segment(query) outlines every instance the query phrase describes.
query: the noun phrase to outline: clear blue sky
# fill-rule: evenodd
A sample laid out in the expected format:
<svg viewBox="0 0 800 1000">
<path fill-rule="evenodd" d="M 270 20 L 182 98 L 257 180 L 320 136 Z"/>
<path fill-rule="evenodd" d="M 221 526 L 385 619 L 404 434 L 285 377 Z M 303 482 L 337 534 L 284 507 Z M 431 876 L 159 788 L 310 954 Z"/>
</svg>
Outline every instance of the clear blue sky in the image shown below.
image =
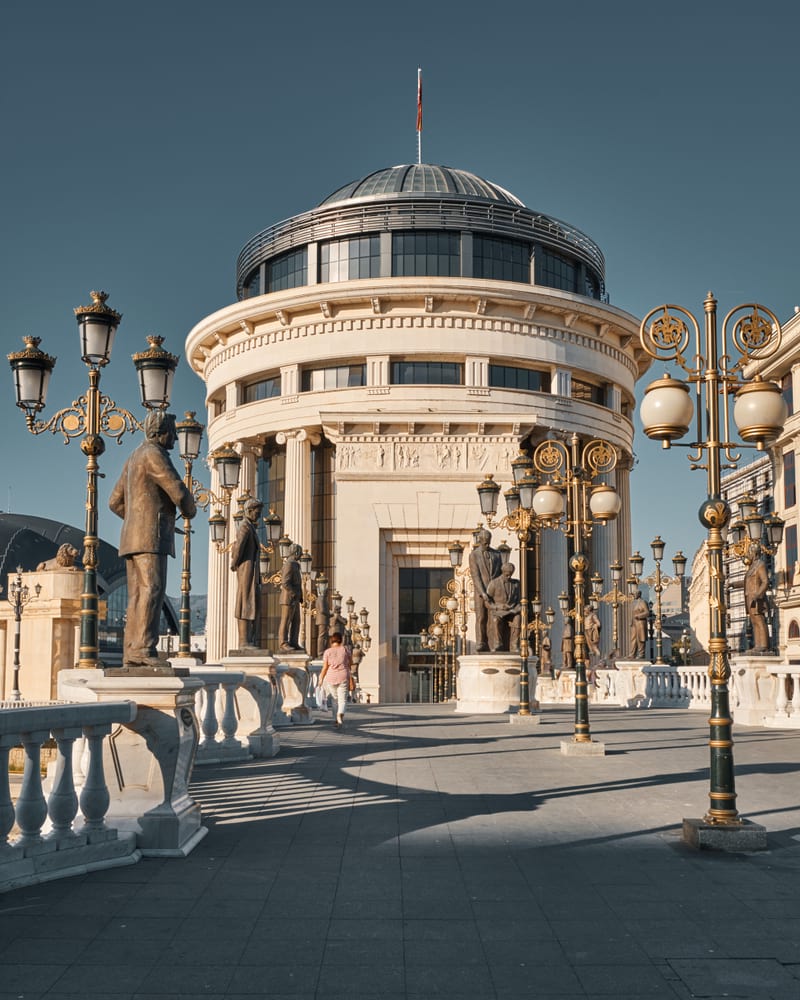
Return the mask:
<svg viewBox="0 0 800 1000">
<path fill-rule="evenodd" d="M 145 334 L 159 332 L 176 354 L 196 321 L 235 300 L 234 263 L 243 242 L 262 228 L 311 207 L 341 184 L 384 166 L 416 160 L 416 69 L 421 63 L 424 77 L 423 160 L 474 171 L 510 189 L 530 207 L 569 221 L 589 234 L 605 251 L 611 303 L 640 316 L 665 301 L 680 303 L 701 316 L 705 291 L 713 289 L 723 312 L 742 301 L 761 301 L 786 320 L 800 301 L 797 262 L 798 225 L 797 46 L 800 17 L 786 0 L 698 0 L 658 5 L 632 0 L 576 1 L 562 5 L 525 0 L 379 3 L 356 0 L 281 4 L 252 0 L 140 0 L 135 4 L 6 0 L 0 13 L 0 98 L 3 118 L 0 343 L 4 354 L 22 347 L 22 334 L 40 335 L 43 349 L 58 356 L 45 417 L 70 404 L 87 386 L 71 309 L 88 302 L 90 289 L 103 288 L 123 317 L 111 365 L 103 374 L 102 387 L 118 404 L 139 409 L 130 354 L 145 347 Z M 84 524 L 85 462 L 76 442 L 26 432 L 6 367 L 6 391 L 0 399 L 3 434 L 0 508 Z M 634 545 L 648 556 L 651 537 L 661 532 L 669 555 L 679 547 L 691 555 L 703 537 L 696 513 L 705 492 L 705 474 L 690 471 L 683 450 L 664 453 L 639 433 L 632 503 Z M 100 533 L 117 541 L 119 522 L 107 510 L 107 495 L 134 440 L 129 438 L 103 456 Z M 172 409 L 204 411 L 203 384 L 181 364 Z M 197 594 L 206 591 L 206 525 L 197 522 L 193 582 Z M 180 588 L 174 571 L 169 593 Z"/>
</svg>

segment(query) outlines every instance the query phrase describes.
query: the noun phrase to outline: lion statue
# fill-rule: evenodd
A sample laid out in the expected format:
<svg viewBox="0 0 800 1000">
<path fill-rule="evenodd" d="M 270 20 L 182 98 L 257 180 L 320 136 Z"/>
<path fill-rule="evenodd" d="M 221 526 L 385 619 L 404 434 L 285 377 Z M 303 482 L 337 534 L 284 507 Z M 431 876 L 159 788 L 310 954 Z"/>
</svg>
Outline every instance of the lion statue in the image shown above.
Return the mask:
<svg viewBox="0 0 800 1000">
<path fill-rule="evenodd" d="M 71 569 L 75 568 L 75 562 L 80 553 L 71 543 L 64 543 L 59 548 L 55 557 L 42 562 L 37 567 L 37 571 L 47 571 L 57 569 Z"/>
</svg>

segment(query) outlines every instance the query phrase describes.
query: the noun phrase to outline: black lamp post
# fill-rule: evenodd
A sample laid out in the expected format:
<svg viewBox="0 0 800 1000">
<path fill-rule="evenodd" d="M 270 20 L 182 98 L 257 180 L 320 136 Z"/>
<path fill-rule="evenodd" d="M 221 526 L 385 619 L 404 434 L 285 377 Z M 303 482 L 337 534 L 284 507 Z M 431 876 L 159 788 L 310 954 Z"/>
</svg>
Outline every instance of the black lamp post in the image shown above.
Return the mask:
<svg viewBox="0 0 800 1000">
<path fill-rule="evenodd" d="M 88 370 L 89 387 L 71 406 L 58 411 L 46 423 L 35 418 L 44 409 L 49 382 L 56 359 L 39 350 L 40 338 L 24 337 L 25 351 L 8 354 L 16 391 L 16 405 L 24 411 L 27 428 L 34 435 L 47 431 L 62 434 L 66 444 L 71 438 L 82 437 L 81 449 L 86 456 L 87 487 L 83 563 L 84 569 L 81 611 L 79 668 L 95 669 L 101 666 L 98 654 L 98 604 L 97 573 L 99 540 L 98 527 L 97 483 L 100 476 L 98 459 L 105 451 L 104 435 L 119 442 L 124 434 L 140 428 L 140 422 L 127 410 L 119 406 L 100 391 L 101 370 L 109 363 L 113 342 L 121 317 L 120 313 L 106 305 L 107 293 L 92 291 L 92 304 L 74 309 L 78 327 L 81 358 Z M 166 409 L 169 405 L 172 381 L 178 358 L 162 349 L 163 337 L 148 336 L 149 348 L 132 356 L 137 371 L 142 405 L 148 409 Z"/>
<path fill-rule="evenodd" d="M 17 703 L 22 699 L 19 686 L 21 623 L 24 607 L 32 600 L 39 596 L 41 589 L 41 584 L 37 583 L 32 594 L 27 583 L 23 583 L 21 575 L 23 571 L 21 565 L 16 568 L 16 576 L 10 583 L 7 599 L 14 612 L 15 627 L 14 642 L 12 691 L 11 700 Z"/>
<path fill-rule="evenodd" d="M 788 410 L 779 385 L 751 373 L 758 364 L 778 354 L 783 336 L 778 318 L 768 309 L 755 303 L 745 303 L 727 312 L 718 335 L 716 300 L 711 292 L 705 297 L 703 330 L 694 315 L 679 305 L 666 304 L 650 311 L 640 325 L 640 341 L 645 351 L 656 360 L 675 363 L 688 375 L 685 382 L 667 374 L 647 387 L 640 411 L 645 433 L 667 448 L 687 434 L 696 413 L 696 427 L 688 456 L 692 468 L 707 471 L 707 493 L 698 515 L 707 532 L 709 638 L 709 677 L 711 690 L 710 733 L 710 807 L 703 820 L 684 820 L 684 837 L 691 843 L 741 849 L 744 842 L 753 849 L 767 847 L 764 828 L 751 823 L 747 838 L 742 836 L 743 822 L 736 807 L 731 713 L 728 684 L 730 676 L 724 559 L 724 532 L 730 519 L 730 508 L 721 495 L 721 468 L 737 466 L 740 455 L 734 452 L 730 424 L 731 414 L 744 445 L 762 450 L 781 435 Z M 691 401 L 692 384 L 697 406 Z M 733 414 L 728 401 L 734 396 Z"/>
</svg>

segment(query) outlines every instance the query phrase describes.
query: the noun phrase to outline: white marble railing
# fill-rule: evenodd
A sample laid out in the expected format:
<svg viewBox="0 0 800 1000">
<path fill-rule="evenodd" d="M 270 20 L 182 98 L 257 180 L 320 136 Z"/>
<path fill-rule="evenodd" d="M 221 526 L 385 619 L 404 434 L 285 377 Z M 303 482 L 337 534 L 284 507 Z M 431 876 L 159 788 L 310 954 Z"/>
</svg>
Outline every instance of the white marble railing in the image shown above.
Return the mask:
<svg viewBox="0 0 800 1000">
<path fill-rule="evenodd" d="M 244 686 L 245 674 L 241 671 L 226 669 L 222 667 L 205 666 L 190 668 L 190 676 L 203 682 L 203 686 L 196 694 L 196 711 L 201 735 L 196 752 L 195 765 L 201 765 L 250 759 L 252 755 L 246 742 L 236 736 L 240 722 L 236 698 L 237 692 Z"/>
<path fill-rule="evenodd" d="M 195 761 L 197 765 L 258 758 L 267 758 L 279 753 L 280 739 L 272 724 L 278 695 L 276 674 L 272 660 L 240 658 L 219 665 L 196 666 L 189 669 L 190 676 L 204 683 L 196 698 L 196 710 L 201 736 Z M 239 668 L 231 664 L 239 662 Z"/>
<path fill-rule="evenodd" d="M 113 729 L 136 718 L 136 703 L 128 701 L 102 704 L 30 703 L 0 703 L 0 891 L 101 868 L 135 863 L 140 857 L 135 836 L 108 826 L 106 820 L 110 799 L 103 766 L 103 742 Z M 24 767 L 19 794 L 12 797 L 9 775 L 10 749 L 21 745 L 24 752 Z M 52 739 L 56 744 L 56 759 L 46 792 L 41 773 L 41 753 L 43 744 Z M 83 754 L 72 753 L 77 741 L 82 741 Z"/>
<path fill-rule="evenodd" d="M 775 679 L 774 708 L 764 719 L 764 724 L 771 727 L 782 728 L 800 728 L 800 665 L 792 664 L 777 664 L 767 666 L 767 672 Z"/>
</svg>

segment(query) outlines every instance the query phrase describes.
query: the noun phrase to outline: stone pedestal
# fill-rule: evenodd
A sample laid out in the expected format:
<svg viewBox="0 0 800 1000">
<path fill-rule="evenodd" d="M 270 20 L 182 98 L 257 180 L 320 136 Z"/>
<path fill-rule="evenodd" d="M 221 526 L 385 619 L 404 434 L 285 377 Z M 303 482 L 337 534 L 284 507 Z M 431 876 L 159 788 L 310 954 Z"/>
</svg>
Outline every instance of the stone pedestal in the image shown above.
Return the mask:
<svg viewBox="0 0 800 1000">
<path fill-rule="evenodd" d="M 646 702 L 646 677 L 642 671 L 644 666 L 650 666 L 650 661 L 645 659 L 619 659 L 615 661 L 618 673 L 616 680 L 617 701 L 622 707 L 639 708 L 644 706 Z"/>
<path fill-rule="evenodd" d="M 590 757 L 605 756 L 605 744 L 596 741 L 580 742 L 571 739 L 561 741 L 560 746 L 561 754 L 566 756 L 585 757 Z"/>
<path fill-rule="evenodd" d="M 186 856 L 208 832 L 201 822 L 201 808 L 191 797 L 188 788 L 198 742 L 198 725 L 194 710 L 195 696 L 203 683 L 198 679 L 174 676 L 167 672 L 121 670 L 75 670 L 63 672 L 59 679 L 59 696 L 66 700 L 96 702 L 130 700 L 137 704 L 136 718 L 109 737 L 107 744 L 110 757 L 106 769 L 111 801 L 107 815 L 110 825 L 136 833 L 138 847 L 144 856 Z"/>
<path fill-rule="evenodd" d="M 280 751 L 280 737 L 273 726 L 274 714 L 278 697 L 278 687 L 275 659 L 268 654 L 248 656 L 238 655 L 223 659 L 222 666 L 226 669 L 244 673 L 245 677 L 243 685 L 239 690 L 238 704 L 240 715 L 240 729 L 246 736 L 252 755 L 257 758 L 272 758 Z"/>
<path fill-rule="evenodd" d="M 703 819 L 685 818 L 683 822 L 682 840 L 695 848 L 741 853 L 768 849 L 766 827 L 744 819 L 739 824 L 708 824 Z"/>
<path fill-rule="evenodd" d="M 279 700 L 274 718 L 276 726 L 301 725 L 314 724 L 313 715 L 307 703 L 310 679 L 307 667 L 310 658 L 307 653 L 279 653 L 276 666 Z"/>
<path fill-rule="evenodd" d="M 458 694 L 456 712 L 467 714 L 502 714 L 519 711 L 519 684 L 521 661 L 519 655 L 507 653 L 484 653 L 458 657 L 457 690 Z M 529 701 L 532 707 L 536 699 L 537 672 L 535 657 L 529 657 Z"/>
<path fill-rule="evenodd" d="M 743 654 L 735 654 L 730 656 L 732 715 L 736 724 L 759 726 L 766 724 L 767 716 L 772 716 L 775 710 L 777 686 L 776 677 L 769 671 L 781 663 L 780 658 L 775 656 L 758 656 Z"/>
</svg>

